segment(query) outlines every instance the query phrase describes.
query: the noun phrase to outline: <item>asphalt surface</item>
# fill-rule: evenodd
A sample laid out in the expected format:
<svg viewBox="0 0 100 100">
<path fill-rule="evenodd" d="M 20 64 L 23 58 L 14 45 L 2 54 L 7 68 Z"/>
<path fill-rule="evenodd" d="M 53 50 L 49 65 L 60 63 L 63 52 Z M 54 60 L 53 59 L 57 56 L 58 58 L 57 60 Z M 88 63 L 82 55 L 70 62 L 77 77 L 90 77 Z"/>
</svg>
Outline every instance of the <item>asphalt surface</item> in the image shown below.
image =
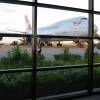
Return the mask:
<svg viewBox="0 0 100 100">
<path fill-rule="evenodd" d="M 71 47 L 42 47 L 41 55 L 42 54 L 43 54 L 47 60 L 53 60 L 54 59 L 54 55 L 63 53 L 65 49 L 69 49 L 69 53 L 74 54 L 80 55 L 80 56 L 84 57 L 85 53 L 87 48 Z M 4 45 L 0 47 L 0 58 L 5 57 L 3 56 L 7 56 L 8 51 L 12 49 L 10 48 L 13 48 L 13 46 L 5 45 L 4 47 Z M 28 52 L 31 52 L 32 48 L 31 50 L 31 45 L 30 47 L 28 46 L 20 46 L 23 48 L 28 50 Z M 95 46 L 94 51 L 94 52 L 98 53 L 99 56 L 100 53 L 100 49 L 97 49 Z"/>
</svg>

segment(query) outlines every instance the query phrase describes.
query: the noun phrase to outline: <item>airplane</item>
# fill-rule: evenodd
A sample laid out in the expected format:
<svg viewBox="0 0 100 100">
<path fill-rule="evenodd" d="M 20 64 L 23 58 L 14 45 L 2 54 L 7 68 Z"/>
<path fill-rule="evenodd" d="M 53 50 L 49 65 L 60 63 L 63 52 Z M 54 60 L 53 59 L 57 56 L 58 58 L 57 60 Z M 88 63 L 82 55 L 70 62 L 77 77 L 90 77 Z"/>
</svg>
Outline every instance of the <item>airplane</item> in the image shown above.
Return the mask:
<svg viewBox="0 0 100 100">
<path fill-rule="evenodd" d="M 37 34 L 40 35 L 45 35 L 60 36 L 78 36 L 76 37 L 83 36 L 88 36 L 88 18 L 83 16 L 78 16 L 80 17 L 75 17 L 63 20 L 47 26 L 46 27 L 38 28 L 37 30 Z M 74 39 L 65 39 L 63 38 L 59 40 L 60 39 L 54 38 L 40 38 L 39 42 L 43 43 L 41 44 L 43 45 L 47 45 L 52 46 L 52 41 L 58 41 L 57 46 L 62 46 L 61 41 L 72 41 L 76 43 L 79 47 L 81 47 L 83 42 L 87 42 L 87 40 L 85 39 L 78 39 L 80 38 Z M 27 15 L 25 15 L 26 28 L 26 32 L 29 34 L 32 33 L 32 28 L 28 19 Z M 94 24 L 94 36 L 99 36 L 97 32 L 98 31 L 98 27 Z"/>
<path fill-rule="evenodd" d="M 45 27 L 39 28 L 37 30 L 37 35 L 45 35 L 60 36 L 78 36 L 76 37 L 83 36 L 88 36 L 88 18 L 83 16 L 77 16 L 79 17 L 75 17 L 63 20 L 60 21 L 52 24 Z M 51 38 L 39 38 L 38 40 L 39 44 L 41 43 L 44 47 L 44 45 L 51 46 L 53 45 L 53 41 L 57 41 L 57 46 L 62 46 L 61 41 L 72 41 L 74 42 L 80 47 L 83 45 L 81 44 L 88 41 L 86 39 L 82 39 L 84 40 L 78 38 L 76 39 L 67 39 L 61 38 L 63 39 Z M 25 18 L 25 22 L 26 28 L 25 32 L 15 31 L 18 33 L 23 33 L 27 35 L 30 34 L 32 34 L 32 28 L 28 18 L 26 14 L 24 17 Z M 26 36 L 28 37 L 22 37 L 24 38 L 20 39 L 21 42 L 25 44 L 31 43 L 31 36 Z M 98 31 L 98 27 L 94 24 L 94 36 L 99 36 L 97 32 Z M 13 30 L 7 30 L 11 32 L 13 32 L 11 31 Z M 14 32 L 14 29 L 13 31 Z"/>
</svg>

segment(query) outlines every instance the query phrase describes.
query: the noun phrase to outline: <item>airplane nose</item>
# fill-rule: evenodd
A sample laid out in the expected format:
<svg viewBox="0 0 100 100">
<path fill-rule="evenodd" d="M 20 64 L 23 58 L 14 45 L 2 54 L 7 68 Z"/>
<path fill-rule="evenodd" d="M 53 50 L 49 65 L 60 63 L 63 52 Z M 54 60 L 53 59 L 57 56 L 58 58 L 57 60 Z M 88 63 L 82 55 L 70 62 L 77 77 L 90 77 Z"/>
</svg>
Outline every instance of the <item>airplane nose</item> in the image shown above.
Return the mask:
<svg viewBox="0 0 100 100">
<path fill-rule="evenodd" d="M 94 26 L 94 32 L 96 33 L 98 30 L 98 28 L 95 24 Z"/>
</svg>

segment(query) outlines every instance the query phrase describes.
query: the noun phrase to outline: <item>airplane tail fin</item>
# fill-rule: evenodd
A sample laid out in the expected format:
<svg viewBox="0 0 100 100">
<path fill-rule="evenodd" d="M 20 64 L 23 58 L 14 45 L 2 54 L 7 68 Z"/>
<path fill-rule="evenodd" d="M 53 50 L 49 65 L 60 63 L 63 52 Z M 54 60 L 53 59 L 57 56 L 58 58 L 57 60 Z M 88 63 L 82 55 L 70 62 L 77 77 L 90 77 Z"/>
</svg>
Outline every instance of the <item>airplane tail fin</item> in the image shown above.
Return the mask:
<svg viewBox="0 0 100 100">
<path fill-rule="evenodd" d="M 32 28 L 28 18 L 26 14 L 24 17 L 25 18 L 25 22 L 26 30 L 25 29 L 26 34 L 32 34 Z M 26 44 L 30 42 L 30 40 L 31 42 L 30 37 L 21 37 L 23 38 L 18 40 L 20 40 L 22 44 Z"/>
<path fill-rule="evenodd" d="M 26 14 L 24 17 L 25 17 L 25 20 L 26 24 L 25 22 L 26 26 L 26 32 L 28 33 L 32 33 L 32 28 L 28 18 Z"/>
</svg>

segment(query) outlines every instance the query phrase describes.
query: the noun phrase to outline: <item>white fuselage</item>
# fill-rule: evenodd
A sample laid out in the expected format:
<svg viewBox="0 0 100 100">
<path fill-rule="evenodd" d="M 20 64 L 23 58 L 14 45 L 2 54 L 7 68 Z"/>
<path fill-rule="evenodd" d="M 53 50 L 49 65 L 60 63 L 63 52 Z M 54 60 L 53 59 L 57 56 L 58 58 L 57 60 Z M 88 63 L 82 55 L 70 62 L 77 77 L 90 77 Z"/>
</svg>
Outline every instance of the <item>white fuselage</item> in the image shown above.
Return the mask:
<svg viewBox="0 0 100 100">
<path fill-rule="evenodd" d="M 88 36 L 88 19 L 85 17 L 81 16 L 79 17 L 71 18 L 66 20 L 60 21 L 51 25 L 50 25 L 46 27 L 40 28 L 37 30 L 37 34 L 40 35 L 49 35 L 47 34 L 51 35 L 66 36 Z M 94 26 L 94 33 L 96 33 L 98 29 L 98 28 L 95 24 Z"/>
</svg>

